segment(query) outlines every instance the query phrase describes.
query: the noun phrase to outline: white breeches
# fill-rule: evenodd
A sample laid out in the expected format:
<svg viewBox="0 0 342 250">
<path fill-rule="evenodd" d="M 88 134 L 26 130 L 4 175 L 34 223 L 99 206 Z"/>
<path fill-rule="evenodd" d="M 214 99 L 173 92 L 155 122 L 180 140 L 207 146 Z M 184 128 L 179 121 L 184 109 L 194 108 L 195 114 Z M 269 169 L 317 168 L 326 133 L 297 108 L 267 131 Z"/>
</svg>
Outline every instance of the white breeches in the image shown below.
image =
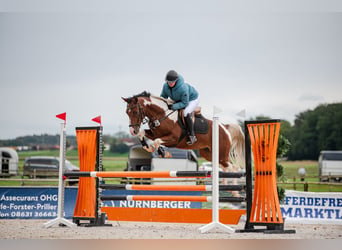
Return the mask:
<svg viewBox="0 0 342 250">
<path fill-rule="evenodd" d="M 196 108 L 197 106 L 198 108 L 199 102 L 199 96 L 197 99 L 190 101 L 188 106 L 185 108 L 184 112 L 184 116 L 188 116 L 187 115 L 192 113 Z"/>
</svg>

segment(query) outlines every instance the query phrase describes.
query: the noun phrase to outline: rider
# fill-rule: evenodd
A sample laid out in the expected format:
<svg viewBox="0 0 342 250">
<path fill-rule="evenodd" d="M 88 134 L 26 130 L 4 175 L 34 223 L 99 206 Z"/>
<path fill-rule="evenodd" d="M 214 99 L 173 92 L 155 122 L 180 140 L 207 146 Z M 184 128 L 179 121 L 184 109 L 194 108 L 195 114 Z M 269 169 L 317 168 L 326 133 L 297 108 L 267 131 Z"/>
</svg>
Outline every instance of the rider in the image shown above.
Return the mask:
<svg viewBox="0 0 342 250">
<path fill-rule="evenodd" d="M 165 78 L 165 82 L 162 89 L 161 96 L 166 99 L 169 97 L 176 103 L 168 105 L 169 109 L 175 110 L 184 109 L 184 114 L 187 130 L 188 135 L 188 139 L 187 144 L 191 145 L 197 141 L 197 139 L 194 133 L 194 126 L 191 114 L 199 104 L 199 94 L 195 88 L 189 84 L 184 82 L 184 78 L 175 71 L 171 69 L 167 74 Z"/>
</svg>

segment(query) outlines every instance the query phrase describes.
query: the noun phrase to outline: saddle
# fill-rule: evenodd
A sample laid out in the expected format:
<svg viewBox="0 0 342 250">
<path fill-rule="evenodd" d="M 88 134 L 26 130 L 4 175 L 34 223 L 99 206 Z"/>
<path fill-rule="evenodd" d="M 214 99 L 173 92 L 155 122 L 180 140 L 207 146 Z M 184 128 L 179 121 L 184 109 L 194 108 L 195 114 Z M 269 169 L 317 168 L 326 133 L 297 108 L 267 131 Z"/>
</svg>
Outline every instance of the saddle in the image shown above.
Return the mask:
<svg viewBox="0 0 342 250">
<path fill-rule="evenodd" d="M 200 107 L 199 107 L 195 109 L 193 118 L 194 126 L 194 130 L 195 134 L 207 134 L 209 130 L 209 127 L 208 122 L 204 116 L 202 116 Z M 185 137 L 186 131 L 186 124 L 184 118 L 184 109 L 180 109 L 178 113 L 178 122 L 183 131 L 182 133 Z"/>
</svg>

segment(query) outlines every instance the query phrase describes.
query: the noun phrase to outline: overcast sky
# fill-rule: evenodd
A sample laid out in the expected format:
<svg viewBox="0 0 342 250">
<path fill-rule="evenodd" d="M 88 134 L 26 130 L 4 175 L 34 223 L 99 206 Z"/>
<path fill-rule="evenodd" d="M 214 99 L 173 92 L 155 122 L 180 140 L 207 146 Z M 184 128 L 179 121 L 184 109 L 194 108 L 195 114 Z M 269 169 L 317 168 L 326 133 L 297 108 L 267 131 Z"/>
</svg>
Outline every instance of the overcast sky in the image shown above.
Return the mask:
<svg viewBox="0 0 342 250">
<path fill-rule="evenodd" d="M 59 134 L 59 121 L 54 115 L 67 112 L 68 134 L 73 134 L 76 126 L 97 126 L 91 119 L 101 114 L 105 134 L 112 134 L 122 130 L 128 132 L 128 119 L 125 113 L 125 104 L 121 98 L 130 96 L 146 90 L 159 96 L 167 70 L 173 69 L 183 75 L 185 81 L 195 86 L 200 93 L 203 114 L 211 118 L 214 105 L 225 111 L 219 115 L 223 122 L 236 122 L 238 112 L 245 109 L 247 118 L 263 115 L 287 120 L 293 123 L 295 115 L 324 103 L 342 102 L 342 7 L 335 1 L 322 1 L 330 4 L 312 5 L 312 1 L 288 1 L 289 5 L 273 5 L 266 1 L 254 1 L 265 5 L 251 4 L 244 6 L 238 1 L 195 1 L 155 1 L 151 0 L 137 1 L 90 1 L 0 1 L 0 100 L 0 139 L 9 139 L 24 135 Z"/>
</svg>

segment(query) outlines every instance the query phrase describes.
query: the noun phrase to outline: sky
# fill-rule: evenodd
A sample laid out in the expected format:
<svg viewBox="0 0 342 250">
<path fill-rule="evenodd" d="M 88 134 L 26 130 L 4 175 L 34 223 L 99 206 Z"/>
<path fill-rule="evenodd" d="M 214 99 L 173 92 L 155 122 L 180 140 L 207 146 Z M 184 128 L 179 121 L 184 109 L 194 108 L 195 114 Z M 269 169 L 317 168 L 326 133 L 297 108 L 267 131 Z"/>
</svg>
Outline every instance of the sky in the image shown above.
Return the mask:
<svg viewBox="0 0 342 250">
<path fill-rule="evenodd" d="M 160 94 L 167 70 L 173 69 L 183 76 L 186 82 L 194 86 L 200 92 L 200 106 L 205 117 L 212 118 L 214 106 L 222 110 L 219 116 L 222 122 L 233 123 L 243 119 L 236 114 L 245 109 L 247 119 L 261 115 L 287 120 L 293 124 L 296 115 L 320 104 L 342 102 L 342 4 L 338 1 L 265 1 L 194 0 L 184 1 L 128 0 L 70 1 L 34 0 L 30 1 L 18 0 L 8 1 L 0 0 L 0 139 L 13 139 L 19 136 L 59 133 L 61 121 L 56 118 L 57 114 L 67 112 L 67 134 L 75 134 L 75 127 L 98 125 L 90 120 L 101 114 L 104 134 L 113 134 L 119 131 L 128 132 L 128 118 L 125 112 L 126 106 L 121 97 L 128 97 L 146 90 L 156 95 Z"/>
</svg>

